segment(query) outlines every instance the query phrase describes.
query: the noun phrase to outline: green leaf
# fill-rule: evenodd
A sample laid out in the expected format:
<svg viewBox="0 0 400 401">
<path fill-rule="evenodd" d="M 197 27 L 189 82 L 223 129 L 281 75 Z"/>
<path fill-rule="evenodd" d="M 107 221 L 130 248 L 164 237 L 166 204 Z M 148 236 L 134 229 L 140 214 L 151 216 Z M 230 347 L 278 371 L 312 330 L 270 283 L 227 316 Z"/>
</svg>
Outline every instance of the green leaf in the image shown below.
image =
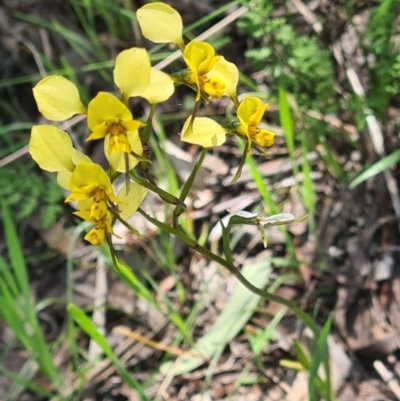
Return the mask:
<svg viewBox="0 0 400 401">
<path fill-rule="evenodd" d="M 35 306 L 32 302 L 32 298 L 26 266 L 23 254 L 17 233 L 10 212 L 3 202 L 2 209 L 3 224 L 10 263 L 9 267 L 2 259 L 0 265 L 0 305 L 2 305 L 1 315 L 30 354 L 32 354 L 43 372 L 49 379 L 54 386 L 59 386 L 61 382 L 58 370 L 55 367 L 48 347 L 44 339 L 36 314 Z"/>
<path fill-rule="evenodd" d="M 123 379 L 132 389 L 136 390 L 141 400 L 148 401 L 148 399 L 144 393 L 141 385 L 135 380 L 113 352 L 106 339 L 98 330 L 91 320 L 87 317 L 85 313 L 74 304 L 68 304 L 67 307 L 68 312 L 83 331 L 97 343 L 103 351 L 104 353 L 118 369 Z"/>
<path fill-rule="evenodd" d="M 313 350 L 309 374 L 309 393 L 310 401 L 317 400 L 316 391 L 316 386 L 318 383 L 318 370 L 320 365 L 323 360 L 328 357 L 327 352 L 327 343 L 329 334 L 331 329 L 332 319 L 332 315 L 330 315 L 324 325 L 318 337 L 316 345 L 316 349 Z M 328 395 L 331 389 L 320 389 L 325 391 Z M 320 383 L 318 387 L 322 387 Z M 329 374 L 329 371 L 326 373 Z"/>
<path fill-rule="evenodd" d="M 161 366 L 161 373 L 172 373 L 177 375 L 189 372 L 200 366 L 208 360 L 221 353 L 224 348 L 242 329 L 253 313 L 261 297 L 246 289 L 242 284 L 237 283 L 236 287 L 225 308 L 210 331 L 197 342 L 196 346 L 176 362 L 167 362 Z M 261 289 L 267 282 L 271 271 L 269 261 L 253 265 L 248 265 L 243 268 L 242 273 L 249 281 L 256 283 Z"/>
<path fill-rule="evenodd" d="M 296 339 L 294 339 L 294 343 L 293 343 L 295 351 L 296 351 L 296 357 L 298 361 L 303 367 L 303 369 L 309 370 L 310 368 L 310 363 L 309 359 L 303 348 L 300 342 Z"/>
<path fill-rule="evenodd" d="M 368 168 L 349 184 L 349 187 L 352 189 L 361 183 L 374 176 L 384 171 L 400 161 L 400 149 L 385 157 Z"/>
<path fill-rule="evenodd" d="M 30 293 L 29 282 L 27 274 L 25 262 L 21 247 L 20 248 L 19 238 L 18 236 L 11 218 L 11 215 L 7 207 L 2 203 L 2 212 L 5 235 L 8 250 L 10 259 L 11 266 L 13 266 L 15 275 L 20 289 L 25 295 Z"/>
<path fill-rule="evenodd" d="M 283 128 L 287 147 L 291 157 L 293 156 L 294 148 L 294 138 L 293 125 L 286 93 L 285 89 L 283 87 L 279 87 L 279 93 L 278 91 L 279 99 L 279 115 L 281 124 Z"/>
<path fill-rule="evenodd" d="M 274 331 L 277 326 L 281 321 L 285 315 L 288 311 L 288 308 L 282 308 L 271 320 L 268 325 L 265 329 L 257 333 L 257 335 L 249 336 L 249 340 L 253 354 L 254 356 L 259 357 L 264 347 L 273 339 L 274 335 Z"/>
<path fill-rule="evenodd" d="M 121 259 L 116 259 L 117 267 L 117 271 L 116 273 L 120 278 L 123 281 L 133 290 L 136 295 L 144 300 L 150 304 L 158 308 L 157 303 L 151 293 L 146 287 L 136 276 L 133 272 Z"/>
</svg>

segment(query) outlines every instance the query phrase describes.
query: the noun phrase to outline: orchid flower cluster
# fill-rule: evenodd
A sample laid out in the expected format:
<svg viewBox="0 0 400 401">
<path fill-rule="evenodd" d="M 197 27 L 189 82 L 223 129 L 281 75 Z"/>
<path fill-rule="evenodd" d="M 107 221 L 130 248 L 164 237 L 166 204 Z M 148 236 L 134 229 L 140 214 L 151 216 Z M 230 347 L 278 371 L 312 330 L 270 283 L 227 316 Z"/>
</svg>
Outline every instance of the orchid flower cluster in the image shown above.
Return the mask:
<svg viewBox="0 0 400 401">
<path fill-rule="evenodd" d="M 134 47 L 123 51 L 117 55 L 113 72 L 114 83 L 120 92 L 117 96 L 108 92 L 99 92 L 86 106 L 82 103 L 78 89 L 73 82 L 61 76 L 55 75 L 45 77 L 34 87 L 33 94 L 40 112 L 48 120 L 56 122 L 65 121 L 78 114 L 85 115 L 90 133 L 86 141 L 104 139 L 104 152 L 110 168 L 105 169 L 74 147 L 69 134 L 52 125 L 37 125 L 32 128 L 29 149 L 30 154 L 42 169 L 57 173 L 57 180 L 60 186 L 70 192 L 65 202 L 76 201 L 77 210 L 74 214 L 91 223 L 92 227 L 84 238 L 92 244 L 97 246 L 107 242 L 112 251 L 113 223 L 118 220 L 127 226 L 136 235 L 141 235 L 125 221 L 137 210 L 146 196 L 148 188 L 158 188 L 148 174 L 151 121 L 156 105 L 170 98 L 176 85 L 184 84 L 196 92 L 196 102 L 192 115 L 184 122 L 180 140 L 206 148 L 218 146 L 226 141 L 226 135 L 236 135 L 245 140 L 246 145 L 235 179 L 239 177 L 244 161 L 252 146 L 258 151 L 273 144 L 274 133 L 258 126 L 268 106 L 257 97 L 246 96 L 239 103 L 236 91 L 239 75 L 237 67 L 222 56 L 218 55 L 210 44 L 195 40 L 185 44 L 183 38 L 183 24 L 178 12 L 164 3 L 156 2 L 144 6 L 137 11 L 137 17 L 143 36 L 154 43 L 174 43 L 180 50 L 186 67 L 177 73 L 169 75 L 152 67 L 149 55 L 145 49 Z M 227 95 L 235 105 L 237 119 L 227 125 L 221 125 L 209 117 L 195 117 L 202 102 L 218 99 Z M 146 122 L 136 119 L 128 107 L 129 98 L 140 97 L 149 102 L 152 110 Z M 142 185 L 132 180 L 132 170 L 137 166 L 141 168 L 142 173 L 152 185 Z M 115 180 L 121 174 L 125 174 L 125 184 L 115 193 Z"/>
</svg>

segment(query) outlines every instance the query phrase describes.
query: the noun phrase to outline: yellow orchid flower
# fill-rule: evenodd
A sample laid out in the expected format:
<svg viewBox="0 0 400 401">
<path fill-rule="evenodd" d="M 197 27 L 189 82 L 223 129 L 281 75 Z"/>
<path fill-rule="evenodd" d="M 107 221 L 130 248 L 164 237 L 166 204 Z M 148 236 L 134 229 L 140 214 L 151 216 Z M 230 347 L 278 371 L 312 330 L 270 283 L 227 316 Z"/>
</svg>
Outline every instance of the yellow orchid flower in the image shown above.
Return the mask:
<svg viewBox="0 0 400 401">
<path fill-rule="evenodd" d="M 262 119 L 269 104 L 262 104 L 262 100 L 256 97 L 248 96 L 241 101 L 237 110 L 237 116 L 240 124 L 235 127 L 235 131 L 238 135 L 246 137 L 249 143 L 248 153 L 250 151 L 251 141 L 252 140 L 261 147 L 272 147 L 275 134 L 271 131 L 258 127 L 258 125 Z"/>
<path fill-rule="evenodd" d="M 160 2 L 155 2 L 141 7 L 137 12 L 137 17 L 143 36 L 156 43 L 175 43 L 183 53 L 183 58 L 190 71 L 183 71 L 174 76 L 175 81 L 179 83 L 183 83 L 193 88 L 196 92 L 196 101 L 199 101 L 201 96 L 208 100 L 208 98 L 219 98 L 224 95 L 229 96 L 237 106 L 236 86 L 237 86 L 239 75 L 237 68 L 234 64 L 227 61 L 221 56 L 216 56 L 213 47 L 205 42 L 193 41 L 185 46 L 182 37 L 183 26 L 181 17 L 177 11 L 168 5 Z"/>
<path fill-rule="evenodd" d="M 208 97 L 219 98 L 223 96 L 225 89 L 225 85 L 224 81 L 218 78 L 210 78 L 206 75 L 213 69 L 222 56 L 216 56 L 214 49 L 212 46 L 204 42 L 196 41 L 191 41 L 185 48 L 183 52 L 183 58 L 190 71 L 184 73 L 180 79 L 178 77 L 177 81 L 182 82 L 191 87 L 197 92 L 196 97 L 196 101 L 200 100 L 202 93 Z"/>
<path fill-rule="evenodd" d="M 65 189 L 68 189 L 68 183 L 71 175 L 77 164 L 84 162 L 91 162 L 90 158 L 74 148 L 70 136 L 65 132 L 60 130 L 56 127 L 51 125 L 40 125 L 32 127 L 29 145 L 29 152 L 41 169 L 48 171 L 58 173 L 57 178 L 59 185 Z"/>
<path fill-rule="evenodd" d="M 141 122 L 134 120 L 132 114 L 126 105 L 130 97 L 139 96 L 145 98 L 152 104 L 158 103 L 167 99 L 174 93 L 174 81 L 166 74 L 151 68 L 149 55 L 145 49 L 132 48 L 120 52 L 116 59 L 114 71 L 114 80 L 122 95 L 122 101 L 111 94 L 106 92 L 101 92 L 93 99 L 89 103 L 87 108 L 82 104 L 77 87 L 69 80 L 60 76 L 49 76 L 40 81 L 33 90 L 36 101 L 39 109 L 46 118 L 55 121 L 61 121 L 79 113 L 87 115 L 88 125 L 91 130 L 88 140 L 106 138 L 105 145 L 105 153 L 113 171 L 126 172 L 135 167 L 142 158 L 143 151 L 137 130 L 145 125 Z"/>
<path fill-rule="evenodd" d="M 126 222 L 126 219 L 137 210 L 147 194 L 147 189 L 136 183 L 132 182 L 130 184 L 130 191 L 127 195 L 126 186 L 122 186 L 118 194 L 118 199 L 119 201 L 118 208 L 114 207 L 106 208 L 105 213 L 99 216 L 93 215 L 92 210 L 96 201 L 93 199 L 86 199 L 78 201 L 77 206 L 78 210 L 73 213 L 84 220 L 94 224 L 94 227 L 88 232 L 84 238 L 93 245 L 98 246 L 102 244 L 108 234 L 117 236 L 112 229 L 113 222 L 118 219 L 124 223 L 128 227 L 129 227 L 132 233 L 140 237 L 140 233 Z M 108 241 L 108 242 L 111 247 L 111 241 Z M 113 248 L 111 251 L 114 252 Z"/>
<path fill-rule="evenodd" d="M 249 155 L 253 141 L 257 150 L 260 151 L 256 145 L 263 147 L 272 147 L 275 134 L 271 131 L 258 127 L 259 124 L 269 104 L 263 104 L 259 97 L 244 97 L 237 110 L 237 116 L 238 120 L 228 125 L 222 126 L 210 118 L 202 117 L 193 118 L 189 117 L 185 122 L 182 131 L 181 139 L 186 142 L 199 145 L 206 148 L 211 147 L 218 146 L 225 142 L 225 138 L 226 134 L 237 135 L 246 139 L 246 146 L 237 171 L 232 182 L 235 182 L 240 176 L 245 159 Z"/>
<path fill-rule="evenodd" d="M 236 90 L 239 78 L 239 73 L 235 64 L 229 62 L 222 56 L 216 55 L 213 47 L 207 43 L 198 41 L 192 41 L 184 48 L 183 57 L 190 71 L 184 71 L 176 74 L 175 79 L 176 81 L 187 85 L 196 91 L 196 102 L 202 97 L 206 100 L 210 98 L 220 98 L 223 96 L 229 96 L 237 106 L 237 97 Z"/>
<path fill-rule="evenodd" d="M 84 239 L 91 243 L 91 244 L 95 246 L 99 246 L 103 243 L 105 239 L 107 234 L 111 235 L 113 233 L 112 228 L 112 218 L 111 213 L 107 211 L 105 215 L 102 219 L 98 220 L 94 218 L 91 214 L 89 210 L 79 210 L 72 213 L 84 220 L 94 224 L 94 227 L 90 229 L 88 233 L 85 235 Z"/>
<path fill-rule="evenodd" d="M 121 203 L 121 200 L 114 195 L 113 188 L 110 180 L 106 173 L 100 165 L 93 163 L 84 163 L 86 162 L 78 164 L 71 175 L 68 186 L 71 193 L 66 199 L 65 202 L 76 201 L 80 201 L 88 199 L 93 199 L 90 209 L 90 217 L 97 221 L 103 219 L 107 213 L 110 201 L 111 202 Z"/>
<path fill-rule="evenodd" d="M 192 41 L 184 48 L 183 57 L 188 67 L 188 69 L 174 75 L 174 78 L 177 83 L 182 83 L 190 87 L 196 91 L 196 104 L 193 111 L 188 129 L 190 130 L 200 103 L 202 97 L 206 102 L 211 98 L 220 98 L 227 94 L 237 106 L 236 86 L 238 82 L 239 74 L 235 65 L 226 61 L 222 56 L 216 56 L 213 47 L 205 42 Z M 188 132 L 184 131 L 184 136 L 187 136 Z"/>
<path fill-rule="evenodd" d="M 246 152 L 249 153 L 252 141 L 262 147 L 269 147 L 273 145 L 273 141 L 275 134 L 271 131 L 257 127 L 262 118 L 269 104 L 262 104 L 262 101 L 256 97 L 246 97 L 241 102 L 237 110 L 237 121 L 229 125 L 223 126 L 211 119 L 206 117 L 196 117 L 193 121 L 192 127 L 190 127 L 191 117 L 186 120 L 182 131 L 183 133 L 181 138 L 183 141 L 199 145 L 205 147 L 209 147 L 218 146 L 225 142 L 225 134 L 235 134 L 247 139 L 248 144 Z"/>
<path fill-rule="evenodd" d="M 147 4 L 137 10 L 137 17 L 143 36 L 149 40 L 156 43 L 175 43 L 183 52 L 184 44 L 182 34 L 183 26 L 181 17 L 177 11 L 165 3 L 157 2 Z"/>
<path fill-rule="evenodd" d="M 258 145 L 262 147 L 272 147 L 275 134 L 273 132 L 266 129 L 260 128 L 258 126 L 269 104 L 262 104 L 262 100 L 256 97 L 248 96 L 241 101 L 237 110 L 237 117 L 239 121 L 233 124 L 233 133 L 245 138 L 247 142 L 236 173 L 231 182 L 232 183 L 236 182 L 240 176 L 246 157 L 249 155 L 253 140 Z M 256 147 L 258 151 L 260 150 Z"/>
<path fill-rule="evenodd" d="M 81 102 L 78 89 L 74 83 L 64 77 L 56 75 L 52 75 L 46 77 L 39 81 L 33 89 L 33 94 L 39 110 L 44 117 L 52 121 L 62 121 L 71 117 L 76 114 L 87 114 L 86 108 Z M 124 104 L 131 97 L 138 96 L 148 88 L 150 81 L 150 77 L 151 67 L 149 55 L 145 49 L 136 48 L 132 48 L 121 52 L 116 59 L 114 71 L 114 79 L 116 86 L 120 89 Z"/>
<path fill-rule="evenodd" d="M 99 92 L 95 98 L 91 100 L 88 106 L 87 119 L 88 126 L 91 131 L 87 141 L 104 138 L 109 135 L 109 142 L 108 153 L 111 155 L 118 151 L 131 154 L 131 147 L 127 135 L 128 132 L 135 131 L 146 124 L 133 119 L 132 113 L 121 101 L 111 94 L 107 92 Z"/>
</svg>

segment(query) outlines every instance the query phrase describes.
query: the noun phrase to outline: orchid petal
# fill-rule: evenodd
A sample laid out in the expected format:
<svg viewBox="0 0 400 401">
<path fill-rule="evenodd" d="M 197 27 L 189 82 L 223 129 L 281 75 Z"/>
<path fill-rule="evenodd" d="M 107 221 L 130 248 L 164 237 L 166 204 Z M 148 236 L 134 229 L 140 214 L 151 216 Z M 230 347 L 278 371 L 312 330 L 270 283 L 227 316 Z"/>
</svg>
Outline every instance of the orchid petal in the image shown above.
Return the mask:
<svg viewBox="0 0 400 401">
<path fill-rule="evenodd" d="M 141 48 L 130 48 L 119 53 L 116 59 L 113 73 L 116 86 L 121 90 L 122 94 L 123 102 L 127 102 L 130 97 L 139 96 L 146 90 L 150 82 L 150 77 L 151 65 L 149 56 L 146 50 Z"/>
<path fill-rule="evenodd" d="M 191 123 L 191 116 L 186 121 L 182 129 L 182 135 L 181 137 L 182 141 L 202 146 L 206 148 L 210 147 L 219 146 L 226 141 L 226 130 L 219 124 L 213 120 L 209 118 L 203 117 L 194 118 L 192 126 Z"/>
<path fill-rule="evenodd" d="M 88 106 L 88 121 L 87 119 L 88 127 L 94 132 L 99 126 L 103 127 L 105 122 L 110 121 L 116 120 L 129 121 L 133 119 L 132 113 L 130 111 L 127 106 L 122 103 L 118 98 L 111 94 L 107 92 L 99 92 L 96 97 L 91 100 Z"/>
<path fill-rule="evenodd" d="M 233 100 L 236 105 L 237 101 L 237 86 L 239 79 L 239 73 L 237 68 L 235 64 L 229 62 L 222 56 L 215 65 L 210 71 L 207 75 L 208 78 L 216 78 L 224 83 L 225 85 L 224 95 L 229 96 Z"/>
<path fill-rule="evenodd" d="M 128 196 L 125 184 L 118 193 L 117 197 L 121 200 L 122 203 L 118 205 L 120 213 L 120 217 L 125 220 L 130 216 L 137 210 L 147 194 L 147 189 L 140 185 L 136 183 L 130 182 L 129 187 Z"/>
<path fill-rule="evenodd" d="M 121 172 L 125 172 L 126 168 L 125 163 L 125 153 L 118 151 L 110 155 L 108 150 L 109 148 L 109 136 L 106 136 L 104 143 L 104 149 L 106 157 L 110 166 L 113 171 Z M 137 131 L 133 131 L 131 132 L 127 132 L 127 135 L 129 143 L 133 152 L 141 156 L 143 153 L 143 149 L 141 141 Z M 128 156 L 130 170 L 133 168 L 140 162 L 136 158 L 131 155 Z"/>
<path fill-rule="evenodd" d="M 86 114 L 86 109 L 80 99 L 79 92 L 75 84 L 61 76 L 53 75 L 42 78 L 33 89 L 33 94 L 40 112 L 46 119 L 54 121 L 62 121 L 67 119 L 76 114 Z"/>
<path fill-rule="evenodd" d="M 111 191 L 112 194 L 113 192 L 112 186 L 109 178 L 104 170 L 100 165 L 93 163 L 85 163 L 85 162 L 77 165 L 71 176 L 69 184 L 69 189 L 71 192 L 82 193 L 86 193 L 90 194 L 90 192 L 93 188 L 100 187 L 104 189 L 108 195 Z"/>
<path fill-rule="evenodd" d="M 167 74 L 152 67 L 150 75 L 150 85 L 139 95 L 149 101 L 150 104 L 156 104 L 164 101 L 170 98 L 174 92 L 174 83 L 171 77 Z"/>
<path fill-rule="evenodd" d="M 38 165 L 44 170 L 52 172 L 66 170 L 72 172 L 75 166 L 72 160 L 72 155 L 73 151 L 72 142 L 69 136 L 66 132 L 60 130 L 56 127 L 51 125 L 40 125 L 32 127 L 29 145 L 29 152 Z"/>
<path fill-rule="evenodd" d="M 174 43 L 182 50 L 184 47 L 182 36 L 183 25 L 181 17 L 177 11 L 168 5 L 160 2 L 146 4 L 146 5 L 137 10 L 136 14 L 143 36 L 149 40 L 156 43 Z"/>
<path fill-rule="evenodd" d="M 58 172 L 57 177 L 57 183 L 64 189 L 69 190 L 69 181 L 72 174 L 72 171 L 62 170 Z"/>
<path fill-rule="evenodd" d="M 237 116 L 242 124 L 246 126 L 249 124 L 252 117 L 262 106 L 262 102 L 260 98 L 248 96 L 243 99 L 240 104 L 237 110 Z"/>
</svg>

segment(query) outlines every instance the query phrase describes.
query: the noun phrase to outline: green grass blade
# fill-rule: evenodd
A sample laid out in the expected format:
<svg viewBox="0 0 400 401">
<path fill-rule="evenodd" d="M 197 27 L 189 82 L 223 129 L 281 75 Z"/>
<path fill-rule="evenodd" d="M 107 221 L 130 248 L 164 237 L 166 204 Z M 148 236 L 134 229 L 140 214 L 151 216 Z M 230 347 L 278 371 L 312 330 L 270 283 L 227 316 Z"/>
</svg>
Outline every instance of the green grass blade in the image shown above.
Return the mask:
<svg viewBox="0 0 400 401">
<path fill-rule="evenodd" d="M 103 60 L 108 59 L 103 47 L 100 42 L 98 33 L 96 31 L 95 23 L 94 18 L 94 14 L 93 10 L 97 8 L 95 4 L 92 3 L 92 1 L 84 1 L 70 0 L 70 4 L 74 9 L 78 19 L 83 27 L 86 34 L 90 41 L 91 46 L 98 59 Z"/>
<path fill-rule="evenodd" d="M 10 292 L 12 296 L 12 298 L 16 298 L 18 296 L 19 292 L 17 284 L 9 268 L 3 258 L 0 255 L 0 276 L 1 280 L 0 282 L 3 282 Z M 1 313 L 1 307 L 0 309 L 0 315 Z"/>
<path fill-rule="evenodd" d="M 73 304 L 67 304 L 67 310 L 68 312 L 83 331 L 98 344 L 105 354 L 118 369 L 124 381 L 133 389 L 137 391 L 138 395 L 142 401 L 148 401 L 148 399 L 144 393 L 141 385 L 130 374 L 117 357 L 109 345 L 106 338 L 100 333 L 96 327 L 83 311 Z"/>
<path fill-rule="evenodd" d="M 332 321 L 332 315 L 330 315 L 324 325 L 316 342 L 316 349 L 313 350 L 312 355 L 310 368 L 309 375 L 309 397 L 310 401 L 317 401 L 316 385 L 318 382 L 318 370 L 321 363 L 328 357 L 327 350 L 328 345 L 327 343 L 329 334 L 331 329 Z M 321 388 L 320 390 L 324 391 L 325 395 L 329 396 L 331 390 L 330 388 Z M 325 383 L 330 387 L 330 378 L 328 377 Z M 329 375 L 329 369 L 326 373 Z"/>
<path fill-rule="evenodd" d="M 136 276 L 130 268 L 121 260 L 117 260 L 117 268 L 120 269 L 116 273 L 123 282 L 130 288 L 131 288 L 136 295 L 158 309 L 158 305 L 150 291 L 146 287 Z"/>
<path fill-rule="evenodd" d="M 192 338 L 185 321 L 182 317 L 174 308 L 171 302 L 159 288 L 157 284 L 150 275 L 144 272 L 143 273 L 147 280 L 152 286 L 157 293 L 162 302 L 165 306 L 167 310 L 165 314 L 169 321 L 174 324 L 177 329 L 178 329 L 180 334 L 191 344 L 193 343 Z M 157 308 L 160 309 L 160 307 Z"/>
<path fill-rule="evenodd" d="M 312 216 L 312 220 L 314 219 L 315 207 L 315 195 L 313 181 L 311 177 L 311 167 L 308 159 L 307 158 L 308 149 L 307 144 L 307 137 L 305 133 L 303 133 L 302 138 L 301 150 L 302 152 L 302 171 L 303 175 L 302 190 L 302 197 L 303 203 L 306 208 L 307 213 Z"/>
<path fill-rule="evenodd" d="M 34 353 L 34 348 L 29 336 L 28 335 L 24 326 L 24 318 L 23 313 L 21 313 L 19 305 L 16 302 L 16 298 L 12 296 L 7 287 L 0 279 L 0 285 L 1 297 L 0 295 L 1 307 L 0 316 L 14 332 L 18 339 L 29 352 Z"/>
<path fill-rule="evenodd" d="M 248 320 L 252 315 L 261 297 L 250 291 L 241 284 L 237 283 L 235 290 L 223 311 L 217 320 L 210 332 L 200 339 L 193 350 L 176 362 L 168 362 L 161 366 L 161 372 L 169 372 L 173 369 L 175 375 L 186 373 L 191 371 L 201 365 L 207 360 L 213 359 L 215 355 L 219 354 L 244 326 Z M 242 269 L 242 273 L 248 280 L 257 284 L 260 288 L 264 287 L 267 282 L 271 271 L 269 261 L 265 261 L 254 265 L 250 265 L 246 266 Z"/>
<path fill-rule="evenodd" d="M 43 336 L 40 326 L 38 322 L 34 305 L 31 302 L 31 295 L 28 277 L 24 258 L 15 227 L 12 220 L 11 215 L 5 204 L 2 204 L 2 213 L 5 236 L 11 266 L 10 273 L 6 275 L 8 281 L 14 280 L 15 284 L 10 286 L 14 291 L 18 286 L 18 293 L 14 298 L 6 285 L 2 280 L 4 273 L 0 276 L 1 294 L 0 299 L 5 303 L 2 305 L 8 305 L 7 309 L 2 310 L 3 315 L 17 337 L 25 347 L 33 356 L 40 366 L 43 372 L 55 386 L 59 386 L 61 382 L 59 374 L 53 363 L 49 350 Z"/>
<path fill-rule="evenodd" d="M 309 370 L 311 365 L 310 362 L 309 358 L 303 348 L 299 340 L 295 339 L 294 338 L 294 343 L 293 343 L 296 354 L 296 357 L 297 359 L 305 370 Z"/>
<path fill-rule="evenodd" d="M 30 379 L 21 374 L 21 372 L 18 374 L 12 372 L 1 365 L 0 366 L 0 373 L 14 382 L 26 389 L 43 397 L 46 397 L 51 400 L 54 395 Z M 7 398 L 11 396 L 10 395 L 4 400 L 12 399 L 16 398 Z"/>
<path fill-rule="evenodd" d="M 348 185 L 352 189 L 368 179 L 373 177 L 378 174 L 384 171 L 394 165 L 400 161 L 400 149 L 387 156 L 377 162 L 368 168 L 363 172 L 354 180 Z"/>
<path fill-rule="evenodd" d="M 288 308 L 282 308 L 271 320 L 266 328 L 256 335 L 249 337 L 251 347 L 253 354 L 253 356 L 258 357 L 260 356 L 262 351 L 265 347 L 274 337 L 274 331 L 277 326 L 281 321 L 285 315 L 288 311 Z"/>
<path fill-rule="evenodd" d="M 279 87 L 278 95 L 279 103 L 279 116 L 281 124 L 283 128 L 285 138 L 290 158 L 293 159 L 294 149 L 295 145 L 294 136 L 293 125 L 286 93 L 285 89 L 283 87 Z"/>
<path fill-rule="evenodd" d="M 19 239 L 13 223 L 11 217 L 11 215 L 7 207 L 3 203 L 2 208 L 2 212 L 5 235 L 7 246 L 8 251 L 10 259 L 10 263 L 13 268 L 14 273 L 19 287 L 25 298 L 29 297 L 30 292 L 29 283 L 25 262 L 23 255 L 22 250 L 19 243 Z"/>
</svg>

